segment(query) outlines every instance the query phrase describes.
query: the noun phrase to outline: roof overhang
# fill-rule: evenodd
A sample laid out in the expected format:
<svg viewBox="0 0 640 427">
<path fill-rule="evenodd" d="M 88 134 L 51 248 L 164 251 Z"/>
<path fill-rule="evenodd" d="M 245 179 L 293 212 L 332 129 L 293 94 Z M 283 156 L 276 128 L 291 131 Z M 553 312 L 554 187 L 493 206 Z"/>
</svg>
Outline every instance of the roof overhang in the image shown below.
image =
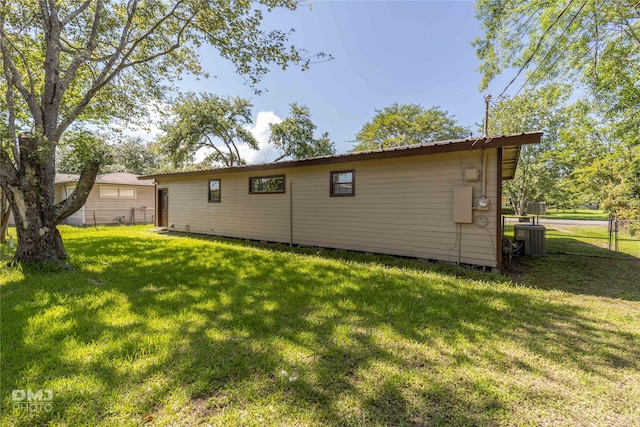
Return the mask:
<svg viewBox="0 0 640 427">
<path fill-rule="evenodd" d="M 525 133 L 472 138 L 432 142 L 414 145 L 358 152 L 353 152 L 336 155 L 253 165 L 244 165 L 225 168 L 219 168 L 148 175 L 137 177 L 141 180 L 176 177 L 193 177 L 218 173 L 229 173 L 234 172 L 257 171 L 327 164 L 336 164 L 348 162 L 381 159 L 453 152 L 489 149 L 503 149 L 502 173 L 503 179 L 510 179 L 514 177 L 521 145 L 539 143 L 543 132 L 527 132 Z"/>
<path fill-rule="evenodd" d="M 127 173 L 109 173 L 105 174 L 97 174 L 94 184 L 120 185 L 127 186 L 153 186 L 153 183 L 145 182 L 141 182 L 137 179 L 138 175 Z M 69 184 L 71 183 L 76 184 L 79 180 L 81 175 L 75 174 L 66 174 L 56 173 L 55 178 L 55 185 Z"/>
<path fill-rule="evenodd" d="M 507 146 L 502 148 L 502 176 L 501 174 L 503 180 L 510 180 L 514 178 L 520 154 L 521 146 Z"/>
</svg>

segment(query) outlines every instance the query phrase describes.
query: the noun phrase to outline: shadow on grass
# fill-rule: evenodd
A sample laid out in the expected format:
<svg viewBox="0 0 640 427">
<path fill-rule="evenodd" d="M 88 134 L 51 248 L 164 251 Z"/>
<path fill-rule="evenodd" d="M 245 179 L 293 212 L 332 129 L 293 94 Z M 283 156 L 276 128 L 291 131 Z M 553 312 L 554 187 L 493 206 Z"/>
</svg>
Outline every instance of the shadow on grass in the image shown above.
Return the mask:
<svg viewBox="0 0 640 427">
<path fill-rule="evenodd" d="M 146 414 L 152 414 L 158 422 L 194 425 L 205 423 L 355 425 L 486 425 L 517 422 L 510 414 L 523 399 L 533 400 L 550 397 L 559 408 L 570 402 L 558 391 L 557 369 L 565 369 L 613 382 L 617 370 L 639 370 L 640 353 L 638 335 L 622 331 L 614 324 L 594 318 L 586 308 L 555 302 L 541 293 L 498 283 L 472 282 L 413 268 L 417 262 L 398 260 L 399 269 L 327 260 L 327 253 L 314 252 L 315 258 L 297 255 L 284 248 L 266 251 L 251 247 L 170 237 L 120 236 L 77 237 L 66 241 L 77 270 L 53 275 L 26 272 L 23 278 L 2 286 L 3 412 L 11 411 L 9 389 L 54 389 L 55 406 L 51 413 L 24 413 L 13 419 L 17 425 L 56 423 L 83 424 L 142 423 Z M 554 385 L 547 390 L 534 390 L 524 382 L 505 385 L 502 375 L 525 376 L 533 373 Z M 516 348 L 535 357 L 510 353 Z M 496 370 L 488 378 L 484 369 Z"/>
<path fill-rule="evenodd" d="M 587 295 L 633 301 L 640 301 L 640 285 L 638 279 L 638 273 L 640 269 L 640 259 L 636 258 L 602 257 L 597 257 L 569 254 L 550 254 L 545 257 L 523 257 L 519 259 L 515 259 L 509 275 L 515 280 L 528 286 L 550 290 L 559 290 L 579 295 Z"/>
<path fill-rule="evenodd" d="M 450 264 L 445 262 L 433 260 L 348 250 L 309 246 L 291 246 L 287 244 L 270 242 L 266 242 L 244 239 L 240 239 L 184 233 L 169 233 L 171 237 L 194 239 L 204 241 L 228 243 L 237 246 L 265 250 L 280 253 L 286 253 L 308 255 L 330 260 L 335 260 L 347 262 L 354 262 L 367 265 L 379 265 L 423 271 L 441 273 L 460 278 L 476 279 L 485 281 L 506 282 L 503 276 L 488 273 L 481 266 L 461 265 Z"/>
<path fill-rule="evenodd" d="M 615 255 L 609 248 L 609 244 L 608 239 L 589 237 L 560 237 L 552 235 L 548 235 L 547 240 L 547 248 L 549 253 L 564 254 L 578 254 L 603 257 L 611 257 Z M 553 231 L 551 228 L 549 231 Z"/>
</svg>

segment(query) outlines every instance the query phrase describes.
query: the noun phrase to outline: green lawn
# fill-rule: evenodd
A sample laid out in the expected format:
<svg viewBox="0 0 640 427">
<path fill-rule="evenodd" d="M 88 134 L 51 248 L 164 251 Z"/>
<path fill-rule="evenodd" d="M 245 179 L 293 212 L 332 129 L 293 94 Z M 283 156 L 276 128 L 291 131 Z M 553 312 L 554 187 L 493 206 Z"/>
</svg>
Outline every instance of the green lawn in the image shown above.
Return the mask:
<svg viewBox="0 0 640 427">
<path fill-rule="evenodd" d="M 640 258 L 640 233 L 634 230 L 630 230 L 628 226 L 619 229 L 617 249 L 615 243 L 615 239 L 610 237 L 607 223 L 595 224 L 587 222 L 582 224 L 578 221 L 568 221 L 564 223 L 541 223 L 546 227 L 547 249 L 550 254 L 577 254 L 604 257 L 627 257 Z M 506 223 L 504 235 L 509 239 L 514 240 L 514 223 Z"/>
<path fill-rule="evenodd" d="M 628 264 L 626 276 L 578 266 L 569 274 L 576 257 L 545 263 L 550 257 L 527 261 L 515 280 L 417 261 L 315 249 L 294 250 L 281 246 L 155 234 L 148 226 L 83 228 L 60 227 L 75 270 L 52 273 L 5 268 L 0 271 L 2 370 L 0 425 L 98 426 L 133 425 L 433 425 L 437 426 L 518 425 L 640 425 L 640 290 L 635 285 L 638 260 L 604 260 Z M 12 390 L 52 390 L 51 410 L 14 411 Z M 625 281 L 615 293 L 587 287 L 587 275 L 597 273 L 601 285 Z M 10 256 L 5 244 L 0 258 Z"/>
<path fill-rule="evenodd" d="M 609 220 L 609 214 L 605 211 L 601 210 L 583 209 L 558 209 L 551 207 L 547 209 L 547 214 L 541 218 L 558 219 L 565 219 L 588 220 Z"/>
</svg>

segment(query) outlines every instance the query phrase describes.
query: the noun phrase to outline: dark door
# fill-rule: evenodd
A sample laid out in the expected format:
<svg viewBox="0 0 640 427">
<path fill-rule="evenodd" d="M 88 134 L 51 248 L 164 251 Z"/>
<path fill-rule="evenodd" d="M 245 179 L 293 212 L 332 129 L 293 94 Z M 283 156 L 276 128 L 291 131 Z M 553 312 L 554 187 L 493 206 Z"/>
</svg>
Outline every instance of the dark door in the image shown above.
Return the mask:
<svg viewBox="0 0 640 427">
<path fill-rule="evenodd" d="M 168 189 L 158 189 L 158 208 L 157 227 L 164 227 L 168 226 Z"/>
</svg>

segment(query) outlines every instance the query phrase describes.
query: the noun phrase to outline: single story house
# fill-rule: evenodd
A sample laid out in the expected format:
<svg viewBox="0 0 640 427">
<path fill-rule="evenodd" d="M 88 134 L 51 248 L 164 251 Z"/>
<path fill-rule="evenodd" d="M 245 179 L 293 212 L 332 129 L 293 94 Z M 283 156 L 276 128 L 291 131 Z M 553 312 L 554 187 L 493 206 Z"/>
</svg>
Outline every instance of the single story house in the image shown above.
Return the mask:
<svg viewBox="0 0 640 427">
<path fill-rule="evenodd" d="M 333 248 L 397 255 L 494 268 L 500 267 L 502 262 L 501 215 L 502 181 L 514 177 L 521 145 L 541 142 L 542 132 L 462 139 L 273 163 L 194 171 L 145 175 L 140 180 L 154 180 L 156 187 L 156 225 L 173 231 Z"/>
<path fill-rule="evenodd" d="M 128 223 L 153 223 L 155 219 L 154 213 L 155 195 L 153 182 L 138 180 L 138 175 L 124 172 L 99 174 L 91 191 L 83 207 L 64 221 L 65 224 L 76 225 L 87 225 Z M 55 181 L 55 191 L 54 202 L 56 203 L 65 198 L 73 192 L 79 179 L 79 175 L 69 174 L 56 174 Z"/>
</svg>

